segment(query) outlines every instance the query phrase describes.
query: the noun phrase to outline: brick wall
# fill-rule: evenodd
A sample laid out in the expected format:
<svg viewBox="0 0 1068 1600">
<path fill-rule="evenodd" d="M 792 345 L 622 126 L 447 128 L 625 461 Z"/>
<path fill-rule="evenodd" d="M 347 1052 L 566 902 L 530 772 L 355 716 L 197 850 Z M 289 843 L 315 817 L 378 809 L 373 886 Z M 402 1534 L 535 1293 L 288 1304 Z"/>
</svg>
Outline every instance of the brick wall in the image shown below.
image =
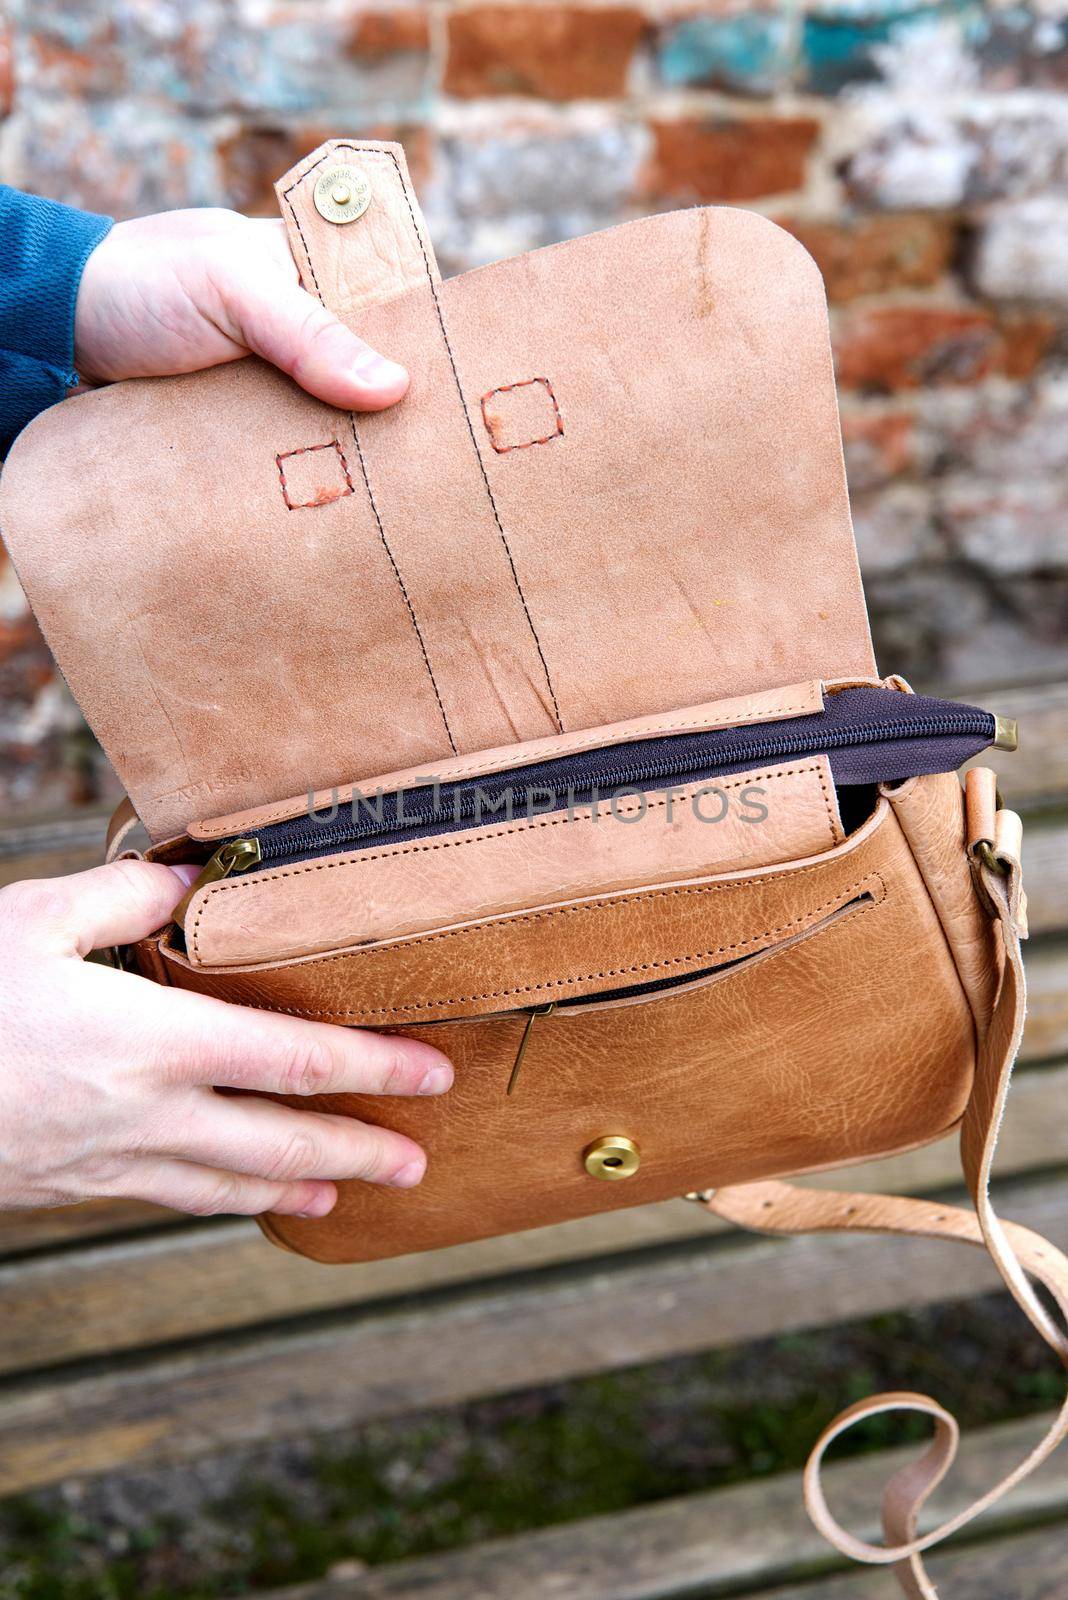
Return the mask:
<svg viewBox="0 0 1068 1600">
<path fill-rule="evenodd" d="M 27 188 L 122 215 L 186 204 L 220 204 L 269 213 L 273 177 L 330 132 L 401 138 L 423 195 L 444 270 L 451 272 L 650 211 L 709 200 L 755 207 L 793 229 L 819 261 L 830 295 L 856 525 L 882 663 L 925 687 L 1050 680 L 1068 672 L 1068 0 L 999 5 L 970 0 L 815 0 L 759 4 L 362 3 L 354 0 L 13 0 L 0 46 L 0 176 Z M 0 570 L 0 799 L 39 806 L 86 798 L 109 780 L 54 677 L 9 570 Z"/>
</svg>

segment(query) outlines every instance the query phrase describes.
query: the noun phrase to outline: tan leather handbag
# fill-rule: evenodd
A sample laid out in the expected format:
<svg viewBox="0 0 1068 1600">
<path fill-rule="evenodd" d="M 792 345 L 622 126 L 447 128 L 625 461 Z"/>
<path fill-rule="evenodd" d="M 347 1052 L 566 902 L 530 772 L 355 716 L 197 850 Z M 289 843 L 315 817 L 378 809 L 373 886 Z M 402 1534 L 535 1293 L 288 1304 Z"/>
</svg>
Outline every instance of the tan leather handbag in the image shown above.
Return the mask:
<svg viewBox="0 0 1068 1600">
<path fill-rule="evenodd" d="M 457 1065 L 450 1095 L 390 1103 L 387 1121 L 426 1145 L 430 1168 L 415 1192 L 348 1183 L 329 1218 L 264 1217 L 270 1239 L 327 1263 L 399 1254 L 687 1193 L 721 1217 L 761 1231 L 882 1230 L 985 1244 L 1034 1327 L 1068 1361 L 1068 1344 L 1029 1282 L 1068 1304 L 1068 1262 L 1041 1238 L 994 1217 L 988 1176 L 1024 1010 L 1019 820 L 998 801 L 991 771 L 959 765 L 1012 732 L 982 710 L 923 698 L 876 672 L 851 534 L 822 284 L 802 246 L 759 215 L 717 207 L 652 217 L 442 282 L 398 146 L 340 141 L 323 147 L 281 180 L 278 199 L 305 287 L 413 374 L 409 397 L 376 416 L 336 413 L 257 360 L 186 377 L 118 384 L 44 413 L 19 440 L 3 473 L 2 530 L 63 673 L 131 796 L 113 829 L 112 854 L 140 817 L 159 859 L 205 862 L 174 923 L 134 949 L 131 961 L 149 978 L 265 1008 L 433 1039 Z M 919 1554 L 1018 1482 L 1068 1432 L 1068 1410 L 1014 1475 L 949 1525 L 918 1536 L 916 1514 L 954 1455 L 956 1424 L 933 1400 L 893 1394 L 850 1408 L 819 1440 L 805 1480 L 814 1520 L 838 1548 L 863 1561 L 894 1564 L 908 1595 L 933 1596 Z M 931 1450 L 886 1491 L 886 1548 L 859 1541 L 832 1521 L 818 1483 L 823 1450 L 852 1421 L 897 1406 L 935 1418 Z M 957 1130 L 975 1210 L 787 1185 L 781 1179 L 912 1148 Z M 335 1095 L 321 1104 L 374 1121 L 379 1102 Z"/>
</svg>

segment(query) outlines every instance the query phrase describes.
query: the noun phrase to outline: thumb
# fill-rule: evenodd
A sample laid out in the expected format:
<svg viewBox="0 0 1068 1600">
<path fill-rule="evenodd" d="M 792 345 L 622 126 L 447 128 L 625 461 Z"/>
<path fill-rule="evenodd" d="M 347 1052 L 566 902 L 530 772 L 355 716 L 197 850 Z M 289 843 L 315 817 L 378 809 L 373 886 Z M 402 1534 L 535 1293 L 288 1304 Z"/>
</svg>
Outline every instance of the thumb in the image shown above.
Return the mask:
<svg viewBox="0 0 1068 1600">
<path fill-rule="evenodd" d="M 10 911 L 18 920 L 23 936 L 84 956 L 92 950 L 134 942 L 165 926 L 198 867 L 172 867 L 136 860 L 122 860 L 69 876 L 14 886 L 13 898 L 7 903 Z"/>
<path fill-rule="evenodd" d="M 301 287 L 274 288 L 269 301 L 247 301 L 240 307 L 241 338 L 248 348 L 290 375 L 305 390 L 322 401 L 343 410 L 379 410 L 394 404 L 407 391 L 409 380 L 407 369 L 377 353 Z"/>
</svg>

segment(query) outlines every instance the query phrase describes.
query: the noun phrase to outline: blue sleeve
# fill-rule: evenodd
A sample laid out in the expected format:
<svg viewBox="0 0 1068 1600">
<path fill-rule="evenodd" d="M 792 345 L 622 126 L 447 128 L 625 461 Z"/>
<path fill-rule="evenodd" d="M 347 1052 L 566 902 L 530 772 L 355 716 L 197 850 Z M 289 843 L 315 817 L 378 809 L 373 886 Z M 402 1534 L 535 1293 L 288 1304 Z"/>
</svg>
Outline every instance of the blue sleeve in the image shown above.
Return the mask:
<svg viewBox="0 0 1068 1600">
<path fill-rule="evenodd" d="M 74 314 L 80 279 L 88 256 L 112 226 L 111 219 L 81 211 L 0 185 L 0 457 L 6 454 L 17 433 L 39 412 L 62 399 L 78 379 L 74 367 Z"/>
</svg>

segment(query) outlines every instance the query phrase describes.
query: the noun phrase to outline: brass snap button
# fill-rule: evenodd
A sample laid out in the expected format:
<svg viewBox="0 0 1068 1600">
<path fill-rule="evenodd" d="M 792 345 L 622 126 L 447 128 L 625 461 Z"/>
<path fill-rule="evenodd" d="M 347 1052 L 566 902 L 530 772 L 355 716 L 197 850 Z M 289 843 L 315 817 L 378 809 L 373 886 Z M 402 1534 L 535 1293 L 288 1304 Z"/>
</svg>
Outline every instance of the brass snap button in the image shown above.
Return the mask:
<svg viewBox="0 0 1068 1600">
<path fill-rule="evenodd" d="M 353 221 L 363 215 L 371 202 L 372 194 L 370 182 L 358 168 L 348 165 L 336 165 L 325 170 L 316 181 L 313 192 L 314 203 L 320 215 L 332 223 L 341 224 Z"/>
<path fill-rule="evenodd" d="M 616 1181 L 632 1176 L 638 1169 L 640 1162 L 640 1153 L 636 1142 L 623 1135 L 608 1135 L 598 1139 L 587 1147 L 583 1154 L 583 1160 L 587 1173 L 594 1177 L 610 1181 Z"/>
</svg>

